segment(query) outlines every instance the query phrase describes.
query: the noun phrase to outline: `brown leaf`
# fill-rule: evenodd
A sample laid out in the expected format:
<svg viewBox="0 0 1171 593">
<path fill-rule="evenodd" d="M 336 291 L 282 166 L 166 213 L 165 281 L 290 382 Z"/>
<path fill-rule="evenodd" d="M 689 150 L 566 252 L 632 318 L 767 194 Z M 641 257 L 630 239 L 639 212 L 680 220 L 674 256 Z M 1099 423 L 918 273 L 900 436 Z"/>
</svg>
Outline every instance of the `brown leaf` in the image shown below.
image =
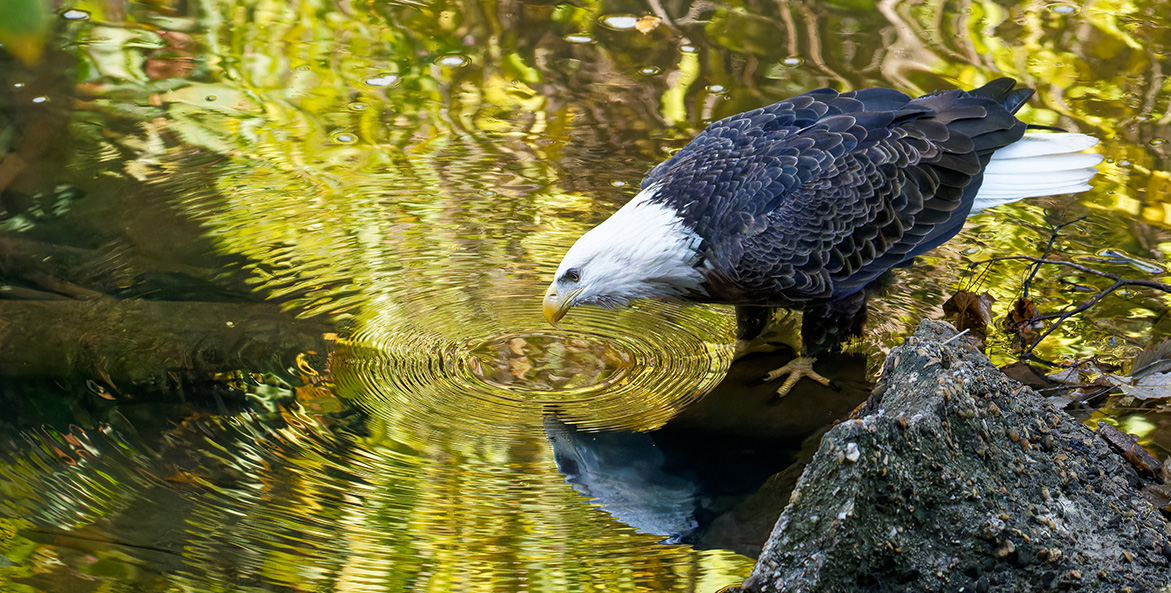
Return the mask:
<svg viewBox="0 0 1171 593">
<path fill-rule="evenodd" d="M 1026 363 L 1022 362 L 1017 362 L 1001 367 L 1001 371 L 1006 375 L 1036 390 L 1047 389 L 1054 385 L 1048 378 Z"/>
<path fill-rule="evenodd" d="M 146 60 L 144 67 L 144 71 L 148 78 L 152 80 L 160 80 L 172 78 L 184 78 L 189 76 L 195 71 L 195 63 L 193 58 L 179 56 L 181 57 L 173 57 L 151 58 Z"/>
<path fill-rule="evenodd" d="M 645 15 L 636 22 L 635 28 L 641 33 L 645 35 L 656 29 L 662 20 L 658 17 L 649 15 Z"/>
<path fill-rule="evenodd" d="M 1132 363 L 1130 374 L 1137 379 L 1153 373 L 1166 373 L 1171 372 L 1171 338 L 1167 338 L 1159 342 L 1153 343 L 1136 356 Z"/>
<path fill-rule="evenodd" d="M 1127 395 L 1145 400 L 1150 399 L 1166 399 L 1171 398 L 1171 373 L 1154 373 L 1143 376 L 1132 384 L 1119 384 L 1120 389 Z"/>
<path fill-rule="evenodd" d="M 196 47 L 192 37 L 183 33 L 168 31 L 157 32 L 167 43 L 167 48 L 152 53 L 144 63 L 144 73 L 152 80 L 159 80 L 173 78 L 185 78 L 193 73 L 196 65 L 192 53 Z"/>
<path fill-rule="evenodd" d="M 1029 299 L 1022 297 L 1014 301 L 1012 309 L 1007 315 L 1005 320 L 1005 324 L 1008 328 L 1013 329 L 1028 325 L 1039 315 L 1037 308 Z"/>
<path fill-rule="evenodd" d="M 508 340 L 508 349 L 516 356 L 525 356 L 526 354 L 527 341 L 524 339 L 519 337 Z"/>
<path fill-rule="evenodd" d="M 946 318 L 960 331 L 969 330 L 982 337 L 986 335 L 987 325 L 992 322 L 992 304 L 996 301 L 989 293 L 985 292 L 978 295 L 969 291 L 959 290 L 943 304 L 943 310 Z"/>
<path fill-rule="evenodd" d="M 527 373 L 532 369 L 533 365 L 531 361 L 526 357 L 519 357 L 517 358 L 510 358 L 508 362 L 509 367 L 509 371 L 514 378 L 519 379 L 524 379 Z"/>
</svg>

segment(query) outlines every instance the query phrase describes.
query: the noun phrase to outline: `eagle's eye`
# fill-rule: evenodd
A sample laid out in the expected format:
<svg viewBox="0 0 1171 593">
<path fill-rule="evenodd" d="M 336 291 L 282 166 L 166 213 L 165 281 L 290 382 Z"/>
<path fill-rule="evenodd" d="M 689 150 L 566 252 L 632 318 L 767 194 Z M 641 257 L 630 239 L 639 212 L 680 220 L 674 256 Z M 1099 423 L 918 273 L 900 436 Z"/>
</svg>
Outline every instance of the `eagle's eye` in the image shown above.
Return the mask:
<svg viewBox="0 0 1171 593">
<path fill-rule="evenodd" d="M 570 268 L 563 274 L 562 278 L 571 282 L 575 283 L 580 281 L 580 271 L 576 268 Z"/>
</svg>

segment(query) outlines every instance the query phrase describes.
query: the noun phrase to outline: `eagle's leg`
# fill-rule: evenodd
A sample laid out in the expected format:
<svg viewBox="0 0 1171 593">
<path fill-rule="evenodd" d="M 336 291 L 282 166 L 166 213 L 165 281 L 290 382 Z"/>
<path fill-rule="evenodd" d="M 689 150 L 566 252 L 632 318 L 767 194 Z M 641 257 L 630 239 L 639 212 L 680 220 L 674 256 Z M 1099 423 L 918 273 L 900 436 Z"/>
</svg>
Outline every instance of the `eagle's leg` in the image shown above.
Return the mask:
<svg viewBox="0 0 1171 593">
<path fill-rule="evenodd" d="M 769 325 L 776 308 L 774 307 L 737 305 L 735 310 L 737 318 L 736 336 L 739 341 L 750 341 L 760 336 Z"/>
<path fill-rule="evenodd" d="M 836 300 L 814 301 L 806 305 L 803 312 L 801 334 L 802 354 L 784 366 L 771 372 L 765 377 L 765 381 L 772 381 L 787 375 L 787 379 L 777 390 L 778 397 L 784 397 L 803 378 L 810 378 L 826 386 L 832 385 L 830 380 L 813 370 L 813 364 L 818 355 L 828 352 L 839 351 L 844 340 L 861 335 L 866 316 L 866 300 L 870 290 L 864 290 L 845 298 Z M 738 322 L 740 317 L 738 308 Z"/>
<path fill-rule="evenodd" d="M 836 300 L 813 301 L 805 306 L 802 321 L 801 336 L 804 350 L 812 355 L 840 351 L 843 343 L 852 338 L 861 336 L 867 313 L 867 298 L 871 290 L 867 288 L 852 295 Z"/>
<path fill-rule="evenodd" d="M 739 306 L 735 307 L 737 319 L 736 332 L 736 347 L 734 357 L 739 358 L 744 355 L 753 352 L 771 350 L 765 345 L 757 342 L 757 338 L 761 336 L 769 325 L 775 312 L 775 308 L 763 306 Z"/>
<path fill-rule="evenodd" d="M 753 351 L 770 350 L 766 345 L 757 340 L 770 325 L 775 311 L 775 307 L 759 306 L 737 306 L 736 358 Z M 812 369 L 814 358 L 799 356 L 786 365 L 767 374 L 764 381 L 772 381 L 788 374 L 788 378 L 777 391 L 778 396 L 785 396 L 801 378 L 808 377 L 824 385 L 829 385 L 830 381 Z"/>
</svg>

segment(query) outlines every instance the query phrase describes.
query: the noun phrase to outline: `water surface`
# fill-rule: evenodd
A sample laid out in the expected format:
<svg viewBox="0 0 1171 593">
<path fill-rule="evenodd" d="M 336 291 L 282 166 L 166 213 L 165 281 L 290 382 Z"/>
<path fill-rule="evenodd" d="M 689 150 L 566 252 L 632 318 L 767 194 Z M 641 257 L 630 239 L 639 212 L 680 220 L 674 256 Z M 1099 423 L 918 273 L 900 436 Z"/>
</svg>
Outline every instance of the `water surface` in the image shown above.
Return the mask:
<svg viewBox="0 0 1171 593">
<path fill-rule="evenodd" d="M 753 552 L 801 453 L 824 427 L 856 406 L 885 351 L 960 288 L 991 292 L 1002 317 L 1023 288 L 1027 265 L 1005 262 L 971 271 L 966 263 L 1003 255 L 1040 255 L 1061 222 L 1054 253 L 1127 277 L 1171 281 L 1171 176 L 1168 165 L 1168 93 L 1164 80 L 1171 30 L 1161 3 L 917 2 L 561 3 L 275 2 L 210 0 L 199 3 L 77 2 L 61 6 L 41 64 L 30 67 L 8 57 L 0 70 L 0 147 L 10 156 L 1 163 L 4 300 L 0 302 L 2 405 L 13 413 L 0 421 L 0 589 L 15 591 L 713 591 L 747 577 Z M 874 305 L 865 337 L 827 364 L 844 394 L 814 388 L 779 401 L 756 380 L 771 358 L 730 367 L 733 320 L 727 307 L 645 303 L 620 311 L 577 309 L 555 330 L 540 315 L 540 298 L 565 248 L 633 195 L 644 172 L 682 146 L 710 121 L 815 88 L 894 87 L 910 93 L 977 85 L 1004 74 L 1038 90 L 1023 119 L 1098 135 L 1107 159 L 1091 192 L 1031 200 L 981 214 L 957 239 L 901 270 Z M 1112 296 L 1045 339 L 1036 355 L 1056 363 L 1093 357 L 1124 363 L 1152 339 L 1171 334 L 1168 296 L 1137 289 Z M 1045 268 L 1029 293 L 1040 310 L 1054 312 L 1084 299 L 1097 279 Z M 1151 405 L 1112 413 L 1158 447 L 1171 451 L 1165 416 Z M 1000 363 L 1016 357 L 1012 339 L 993 331 L 989 353 Z"/>
</svg>

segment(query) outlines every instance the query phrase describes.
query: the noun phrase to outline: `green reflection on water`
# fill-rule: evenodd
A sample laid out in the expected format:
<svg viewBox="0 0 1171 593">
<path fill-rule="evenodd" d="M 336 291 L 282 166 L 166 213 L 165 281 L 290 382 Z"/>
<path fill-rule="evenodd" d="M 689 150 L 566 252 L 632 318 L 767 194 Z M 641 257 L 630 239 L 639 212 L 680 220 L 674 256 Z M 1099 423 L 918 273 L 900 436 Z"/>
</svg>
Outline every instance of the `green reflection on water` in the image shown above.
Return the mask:
<svg viewBox="0 0 1171 593">
<path fill-rule="evenodd" d="M 645 171 L 680 147 L 708 121 L 817 87 L 893 86 L 911 92 L 976 85 L 997 75 L 1014 76 L 1039 92 L 1022 117 L 1100 135 L 1108 160 L 1092 192 L 1073 198 L 1042 198 L 977 217 L 961 237 L 896 274 L 896 287 L 876 302 L 861 350 L 884 351 L 975 276 L 958 263 L 1007 254 L 1038 254 L 1048 240 L 1047 222 L 1089 216 L 1063 233 L 1058 248 L 1068 257 L 1095 256 L 1105 247 L 1166 267 L 1171 254 L 1171 190 L 1166 139 L 1170 90 L 1160 87 L 1171 43 L 1161 2 L 1093 2 L 1071 13 L 1042 3 L 796 2 L 633 6 L 591 2 L 571 5 L 384 2 L 356 4 L 206 1 L 197 5 L 76 2 L 91 18 L 65 27 L 64 48 L 79 55 L 81 92 L 73 127 L 79 164 L 150 183 L 204 229 L 221 253 L 235 255 L 252 288 L 299 315 L 327 315 L 343 334 L 315 397 L 298 405 L 323 407 L 339 396 L 358 403 L 368 416 L 358 436 L 291 415 L 285 428 L 269 429 L 247 414 L 184 421 L 151 447 L 113 428 L 99 435 L 28 432 L 5 444 L 1 546 L 9 563 L 0 572 L 15 590 L 81 590 L 80 582 L 133 583 L 143 589 L 244 590 L 318 586 L 365 591 L 712 591 L 747 575 L 747 558 L 652 543 L 657 539 L 620 526 L 562 482 L 541 429 L 541 416 L 555 411 L 581 427 L 647 429 L 660 425 L 703 393 L 727 368 L 731 321 L 725 309 L 649 304 L 621 313 L 575 311 L 560 342 L 539 316 L 539 297 L 563 250 L 630 196 Z M 1152 336 L 1170 332 L 1167 297 L 1138 294 L 1108 301 L 1047 339 L 1039 353 L 1049 359 L 1130 354 Z M 982 277 L 1002 316 L 1021 288 L 1025 266 L 1000 263 Z M 1046 270 L 1034 288 L 1041 309 L 1053 311 L 1083 297 L 1061 280 L 1089 281 Z M 600 26 L 610 14 L 640 16 L 643 28 Z M 98 440 L 96 460 L 58 454 Z M 560 378 L 555 367 L 567 360 L 578 366 L 575 377 Z M 1006 338 L 991 350 L 997 360 L 1012 358 Z M 1140 274 L 1122 263 L 1111 271 Z"/>
</svg>

